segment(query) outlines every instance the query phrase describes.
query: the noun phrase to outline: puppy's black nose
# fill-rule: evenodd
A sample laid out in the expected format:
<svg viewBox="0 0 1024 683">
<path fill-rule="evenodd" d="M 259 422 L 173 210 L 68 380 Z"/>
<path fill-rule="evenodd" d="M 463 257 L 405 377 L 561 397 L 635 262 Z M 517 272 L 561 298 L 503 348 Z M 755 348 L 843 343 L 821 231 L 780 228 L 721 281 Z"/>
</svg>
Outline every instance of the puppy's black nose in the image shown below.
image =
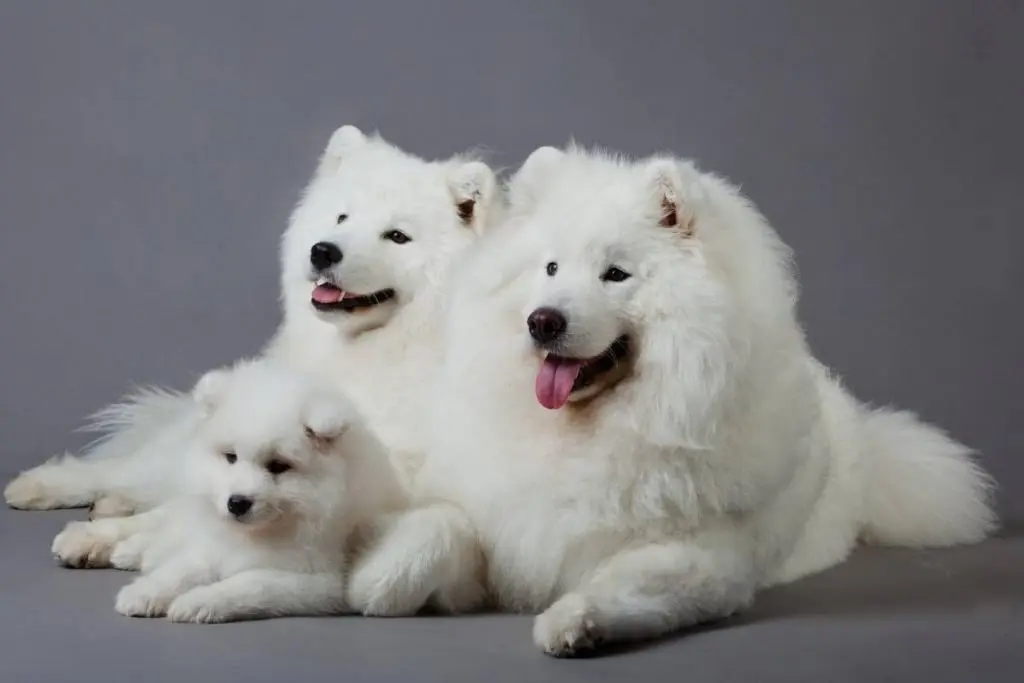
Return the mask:
<svg viewBox="0 0 1024 683">
<path fill-rule="evenodd" d="M 567 331 L 567 319 L 561 312 L 553 308 L 543 307 L 535 310 L 528 316 L 527 321 L 528 330 L 532 338 L 539 343 L 544 344 L 556 341 Z"/>
<path fill-rule="evenodd" d="M 253 504 L 253 499 L 242 495 L 230 495 L 226 505 L 228 512 L 239 519 L 249 512 Z"/>
<path fill-rule="evenodd" d="M 328 242 L 318 242 L 312 246 L 310 253 L 310 261 L 315 270 L 322 271 L 342 261 L 343 255 L 340 249 L 336 244 Z"/>
</svg>

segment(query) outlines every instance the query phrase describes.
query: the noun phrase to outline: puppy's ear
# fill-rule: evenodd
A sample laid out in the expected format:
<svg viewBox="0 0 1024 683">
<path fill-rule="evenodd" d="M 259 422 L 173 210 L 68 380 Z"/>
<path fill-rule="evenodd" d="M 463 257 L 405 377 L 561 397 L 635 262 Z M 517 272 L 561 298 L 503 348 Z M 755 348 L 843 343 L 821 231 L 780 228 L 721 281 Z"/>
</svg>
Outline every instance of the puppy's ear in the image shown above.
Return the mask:
<svg viewBox="0 0 1024 683">
<path fill-rule="evenodd" d="M 335 396 L 325 396 L 315 399 L 306 410 L 305 425 L 306 434 L 318 447 L 323 449 L 327 448 L 347 431 L 355 418 L 353 408 L 347 401 Z"/>
<path fill-rule="evenodd" d="M 693 202 L 695 198 L 689 186 L 693 183 L 695 171 L 691 166 L 672 159 L 653 159 L 647 166 L 645 170 L 648 186 L 652 193 L 652 201 L 659 217 L 659 225 L 674 230 L 684 237 L 692 237 L 695 233 L 695 215 Z"/>
<path fill-rule="evenodd" d="M 458 164 L 448 172 L 448 182 L 458 216 L 461 222 L 479 233 L 486 222 L 486 210 L 493 198 L 496 186 L 496 179 L 493 170 L 485 163 L 478 161 L 473 161 Z"/>
<path fill-rule="evenodd" d="M 509 197 L 512 204 L 518 208 L 528 208 L 534 204 L 551 172 L 566 155 L 563 151 L 551 146 L 543 146 L 532 152 L 519 169 L 512 177 L 509 182 Z"/>
<path fill-rule="evenodd" d="M 227 385 L 230 372 L 227 368 L 221 368 L 205 373 L 192 389 L 192 398 L 198 404 L 205 415 L 210 414 L 218 405 Z"/>
<path fill-rule="evenodd" d="M 332 172 L 338 168 L 345 157 L 354 150 L 366 143 L 366 136 L 357 127 L 350 125 L 345 125 L 335 130 L 331 136 L 319 162 L 318 173 L 325 173 Z"/>
</svg>

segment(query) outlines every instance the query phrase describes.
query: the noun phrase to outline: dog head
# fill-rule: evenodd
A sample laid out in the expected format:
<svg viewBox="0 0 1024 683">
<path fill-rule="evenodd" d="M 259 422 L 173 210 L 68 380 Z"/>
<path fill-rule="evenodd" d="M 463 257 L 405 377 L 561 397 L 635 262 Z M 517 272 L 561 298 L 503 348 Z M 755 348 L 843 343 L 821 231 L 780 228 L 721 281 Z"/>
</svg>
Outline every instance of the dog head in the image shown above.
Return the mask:
<svg viewBox="0 0 1024 683">
<path fill-rule="evenodd" d="M 442 162 L 428 162 L 402 151 L 377 136 L 367 136 L 353 126 L 343 126 L 332 135 L 315 173 L 291 218 L 283 246 L 283 285 L 287 315 L 312 313 L 350 335 L 386 325 L 396 313 L 419 296 L 425 295 L 441 278 L 453 257 L 469 245 L 486 222 L 488 210 L 495 197 L 495 176 L 483 162 L 457 157 Z"/>
<path fill-rule="evenodd" d="M 255 533 L 271 532 L 294 533 L 301 527 L 317 527 L 334 516 L 344 503 L 347 477 L 347 435 L 359 416 L 345 398 L 309 379 L 265 361 L 244 361 L 230 368 L 215 370 L 203 376 L 193 390 L 193 397 L 204 413 L 195 455 L 194 486 L 224 520 Z"/>
</svg>

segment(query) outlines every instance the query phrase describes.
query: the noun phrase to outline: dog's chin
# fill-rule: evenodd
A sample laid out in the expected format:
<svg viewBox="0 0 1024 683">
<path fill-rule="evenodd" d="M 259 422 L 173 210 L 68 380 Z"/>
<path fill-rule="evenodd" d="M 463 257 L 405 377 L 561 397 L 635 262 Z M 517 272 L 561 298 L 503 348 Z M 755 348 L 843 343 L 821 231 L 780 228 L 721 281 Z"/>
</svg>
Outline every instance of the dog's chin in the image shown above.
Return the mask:
<svg viewBox="0 0 1024 683">
<path fill-rule="evenodd" d="M 560 348 L 538 349 L 542 355 L 541 368 L 538 372 L 535 390 L 538 401 L 546 408 L 556 409 L 568 404 L 583 403 L 591 400 L 616 384 L 628 375 L 631 366 L 632 352 L 631 338 L 624 334 L 617 338 L 602 352 L 592 357 L 578 357 Z M 571 389 L 566 385 L 571 378 Z"/>
</svg>

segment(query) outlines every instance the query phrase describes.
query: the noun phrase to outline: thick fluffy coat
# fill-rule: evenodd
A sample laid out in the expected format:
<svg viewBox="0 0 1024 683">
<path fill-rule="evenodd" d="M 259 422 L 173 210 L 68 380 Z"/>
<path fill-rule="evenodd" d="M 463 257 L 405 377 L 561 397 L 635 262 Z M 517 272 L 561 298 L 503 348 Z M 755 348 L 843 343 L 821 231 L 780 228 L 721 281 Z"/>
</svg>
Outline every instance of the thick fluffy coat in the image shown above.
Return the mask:
<svg viewBox="0 0 1024 683">
<path fill-rule="evenodd" d="M 803 576 L 843 561 L 859 539 L 911 546 L 942 545 L 980 541 L 993 527 L 988 478 L 969 457 L 969 450 L 906 413 L 869 409 L 852 398 L 811 355 L 795 315 L 797 293 L 788 250 L 754 207 L 729 183 L 668 156 L 633 163 L 600 153 L 542 148 L 531 156 L 510 183 L 509 219 L 472 248 L 459 275 L 433 413 L 434 435 L 417 489 L 425 504 L 403 516 L 353 572 L 352 599 L 367 613 L 406 614 L 432 599 L 459 610 L 477 607 L 480 593 L 459 591 L 482 581 L 504 609 L 538 612 L 533 639 L 547 653 L 567 656 L 603 642 L 648 638 L 746 608 L 759 588 Z"/>
</svg>

